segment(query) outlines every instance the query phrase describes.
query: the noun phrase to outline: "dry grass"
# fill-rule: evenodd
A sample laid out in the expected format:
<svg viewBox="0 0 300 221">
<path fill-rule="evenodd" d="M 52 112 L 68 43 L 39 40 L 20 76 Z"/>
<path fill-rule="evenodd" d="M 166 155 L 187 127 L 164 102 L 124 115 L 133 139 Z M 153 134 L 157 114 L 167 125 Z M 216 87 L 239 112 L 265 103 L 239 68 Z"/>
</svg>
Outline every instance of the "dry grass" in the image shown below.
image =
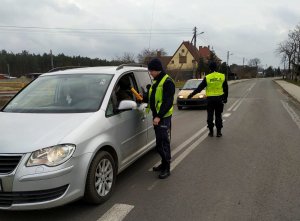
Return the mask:
<svg viewBox="0 0 300 221">
<path fill-rule="evenodd" d="M 0 108 L 2 108 L 11 98 L 12 97 L 8 97 L 6 96 L 4 97 L 0 97 Z"/>
<path fill-rule="evenodd" d="M 0 91 L 18 91 L 25 86 L 26 86 L 27 83 L 23 82 L 6 82 L 0 81 Z"/>
<path fill-rule="evenodd" d="M 0 92 L 7 91 L 18 91 L 28 84 L 31 81 L 28 79 L 10 79 L 6 80 L 0 80 Z M 11 98 L 11 96 L 0 96 L 0 108 L 4 106 Z"/>
</svg>

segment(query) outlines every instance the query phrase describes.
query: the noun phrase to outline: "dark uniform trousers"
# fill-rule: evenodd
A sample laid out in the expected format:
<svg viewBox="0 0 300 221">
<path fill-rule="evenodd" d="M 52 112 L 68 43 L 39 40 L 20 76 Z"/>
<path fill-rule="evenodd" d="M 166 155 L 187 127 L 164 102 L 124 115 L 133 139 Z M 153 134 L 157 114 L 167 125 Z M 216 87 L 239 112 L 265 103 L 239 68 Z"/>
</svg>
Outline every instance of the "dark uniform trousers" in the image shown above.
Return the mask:
<svg viewBox="0 0 300 221">
<path fill-rule="evenodd" d="M 222 126 L 223 128 L 222 115 L 224 105 L 222 101 L 222 96 L 211 96 L 213 97 L 208 97 L 207 110 L 207 121 L 208 127 L 209 129 L 213 129 L 214 125 L 213 119 L 214 121 L 214 113 L 215 115 L 215 123 L 217 130 L 221 130 Z"/>
<path fill-rule="evenodd" d="M 162 159 L 161 161 L 162 167 L 162 169 L 165 169 L 170 170 L 171 152 L 170 147 L 171 127 L 171 116 L 165 118 L 161 118 L 159 125 L 155 125 L 154 128 L 156 136 L 156 149 L 157 151 L 160 155 Z"/>
</svg>

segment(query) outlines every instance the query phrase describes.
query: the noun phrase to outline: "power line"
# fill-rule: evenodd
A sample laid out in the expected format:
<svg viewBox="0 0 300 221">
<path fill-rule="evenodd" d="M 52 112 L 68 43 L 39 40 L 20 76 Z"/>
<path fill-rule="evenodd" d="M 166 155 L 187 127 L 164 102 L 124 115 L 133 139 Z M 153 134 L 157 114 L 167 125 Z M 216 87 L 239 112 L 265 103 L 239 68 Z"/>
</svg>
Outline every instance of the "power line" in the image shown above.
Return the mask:
<svg viewBox="0 0 300 221">
<path fill-rule="evenodd" d="M 126 29 L 106 28 L 76 28 L 56 27 L 51 27 L 31 26 L 10 26 L 0 25 L 0 30 L 37 30 L 41 31 L 45 30 L 58 31 L 68 31 L 83 32 L 87 31 L 110 32 L 123 32 L 127 33 L 134 32 L 144 32 L 149 34 L 149 30 L 147 29 Z M 169 33 L 167 32 L 176 33 L 190 33 L 190 29 L 177 28 L 175 29 L 153 29 L 152 26 L 150 32 L 163 33 Z"/>
</svg>

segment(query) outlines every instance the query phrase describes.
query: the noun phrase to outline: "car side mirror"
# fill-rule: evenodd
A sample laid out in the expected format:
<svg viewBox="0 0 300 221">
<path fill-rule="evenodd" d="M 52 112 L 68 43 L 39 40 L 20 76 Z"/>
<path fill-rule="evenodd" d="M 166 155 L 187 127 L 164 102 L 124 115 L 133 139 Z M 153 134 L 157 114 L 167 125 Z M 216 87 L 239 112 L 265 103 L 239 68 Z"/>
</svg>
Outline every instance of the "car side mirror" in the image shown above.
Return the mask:
<svg viewBox="0 0 300 221">
<path fill-rule="evenodd" d="M 122 100 L 119 105 L 118 109 L 119 111 L 123 111 L 137 109 L 137 103 L 135 101 L 129 100 Z"/>
</svg>

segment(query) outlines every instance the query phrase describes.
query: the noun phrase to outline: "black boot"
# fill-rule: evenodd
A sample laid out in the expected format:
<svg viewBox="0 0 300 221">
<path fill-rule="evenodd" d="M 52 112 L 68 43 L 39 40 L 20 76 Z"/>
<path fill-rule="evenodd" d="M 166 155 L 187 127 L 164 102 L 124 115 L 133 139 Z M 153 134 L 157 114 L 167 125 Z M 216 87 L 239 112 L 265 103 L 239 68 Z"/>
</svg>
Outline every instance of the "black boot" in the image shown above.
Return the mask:
<svg viewBox="0 0 300 221">
<path fill-rule="evenodd" d="M 209 128 L 209 132 L 208 136 L 213 137 L 214 136 L 213 133 L 213 128 Z"/>
<path fill-rule="evenodd" d="M 169 175 L 170 177 L 170 170 L 169 169 L 165 169 L 161 171 L 158 177 L 160 178 L 158 179 L 164 179 L 168 177 Z"/>
<path fill-rule="evenodd" d="M 169 175 L 170 177 L 170 163 L 168 163 L 163 166 L 161 171 L 158 177 L 160 178 L 158 179 L 164 179 L 168 177 Z"/>
<path fill-rule="evenodd" d="M 162 171 L 163 167 L 162 169 L 162 164 L 159 164 L 161 165 L 155 166 L 153 167 L 153 171 L 157 172 Z"/>
<path fill-rule="evenodd" d="M 218 129 L 217 132 L 217 137 L 221 137 L 222 136 L 221 129 Z"/>
</svg>

